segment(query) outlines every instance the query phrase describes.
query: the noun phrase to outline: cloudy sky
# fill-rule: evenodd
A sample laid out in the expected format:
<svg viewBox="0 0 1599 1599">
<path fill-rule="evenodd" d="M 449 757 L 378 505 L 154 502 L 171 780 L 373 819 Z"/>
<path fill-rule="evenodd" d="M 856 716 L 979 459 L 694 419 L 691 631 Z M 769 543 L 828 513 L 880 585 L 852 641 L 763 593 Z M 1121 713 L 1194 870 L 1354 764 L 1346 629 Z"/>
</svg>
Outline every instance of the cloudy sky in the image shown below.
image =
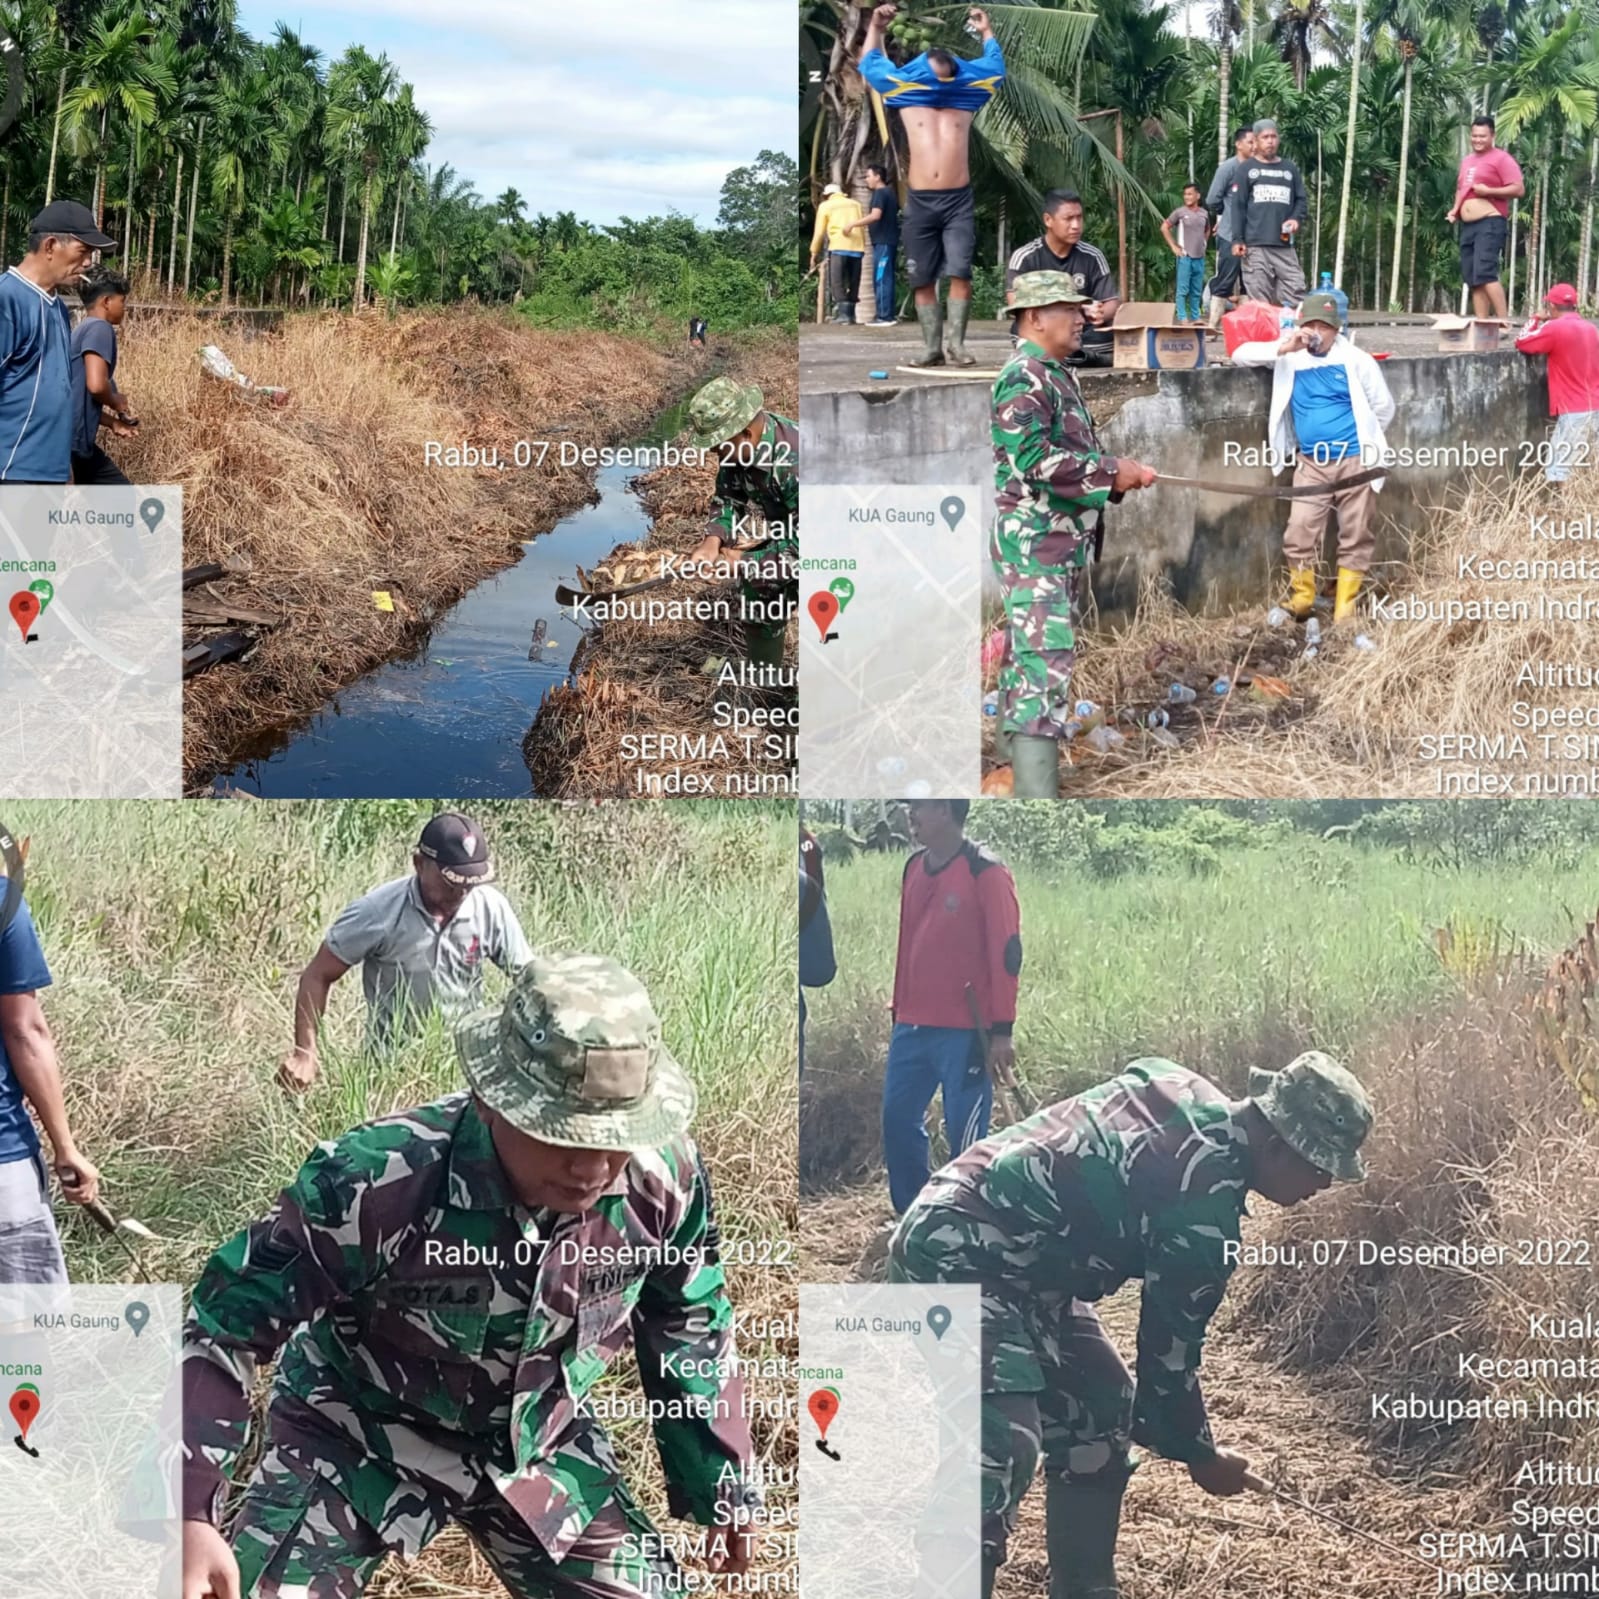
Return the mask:
<svg viewBox="0 0 1599 1599">
<path fill-rule="evenodd" d="M 332 60 L 353 42 L 389 56 L 434 124 L 434 139 L 424 159 L 433 166 L 448 161 L 488 199 L 512 185 L 528 200 L 531 213 L 570 210 L 597 224 L 679 210 L 704 223 L 714 222 L 722 180 L 730 168 L 750 162 L 763 147 L 794 154 L 796 142 L 794 8 L 784 0 L 583 0 L 559 6 L 541 0 L 327 0 L 240 0 L 239 23 L 254 37 L 266 40 L 281 19 Z"/>
</svg>

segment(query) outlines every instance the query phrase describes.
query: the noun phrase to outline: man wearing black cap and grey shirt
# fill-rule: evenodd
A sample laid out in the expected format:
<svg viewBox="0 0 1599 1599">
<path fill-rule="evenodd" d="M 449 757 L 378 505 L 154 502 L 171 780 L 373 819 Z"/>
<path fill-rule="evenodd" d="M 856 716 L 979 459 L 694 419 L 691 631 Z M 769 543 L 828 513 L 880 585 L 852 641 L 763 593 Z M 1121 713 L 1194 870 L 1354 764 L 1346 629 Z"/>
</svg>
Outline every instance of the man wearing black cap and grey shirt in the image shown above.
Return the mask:
<svg viewBox="0 0 1599 1599">
<path fill-rule="evenodd" d="M 446 812 L 434 817 L 424 829 L 413 858 L 414 874 L 385 883 L 343 909 L 299 981 L 295 1012 L 295 1045 L 280 1065 L 279 1080 L 286 1088 L 303 1089 L 313 1082 L 318 1068 L 317 1031 L 332 987 L 353 965 L 361 964 L 368 1011 L 367 1047 L 381 1050 L 397 1042 L 435 1006 L 451 1020 L 483 1005 L 483 961 L 489 960 L 511 975 L 533 956 L 509 901 L 491 885 L 494 874 L 481 828 L 460 813 Z"/>
<path fill-rule="evenodd" d="M 1273 119 L 1262 119 L 1255 124 L 1255 152 L 1237 167 L 1218 234 L 1233 239 L 1233 254 L 1241 259 L 1243 284 L 1249 298 L 1280 307 L 1297 305 L 1306 293 L 1306 282 L 1295 248 L 1297 233 L 1308 212 L 1308 195 L 1296 164 L 1279 155 L 1279 131 Z"/>
<path fill-rule="evenodd" d="M 94 251 L 115 249 L 114 241 L 98 229 L 89 208 L 65 199 L 48 205 L 30 221 L 27 255 L 0 277 L 0 483 L 69 483 L 75 416 L 70 347 L 70 316 L 57 291 L 80 281 Z"/>
</svg>

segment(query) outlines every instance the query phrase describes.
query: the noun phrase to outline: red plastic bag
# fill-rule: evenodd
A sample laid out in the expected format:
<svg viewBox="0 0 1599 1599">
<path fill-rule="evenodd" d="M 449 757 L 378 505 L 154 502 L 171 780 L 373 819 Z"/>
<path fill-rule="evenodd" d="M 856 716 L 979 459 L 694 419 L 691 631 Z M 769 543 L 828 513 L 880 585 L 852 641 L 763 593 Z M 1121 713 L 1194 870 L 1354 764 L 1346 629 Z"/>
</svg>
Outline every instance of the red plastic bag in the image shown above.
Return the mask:
<svg viewBox="0 0 1599 1599">
<path fill-rule="evenodd" d="M 1280 336 L 1280 312 L 1278 308 L 1258 302 L 1245 301 L 1223 316 L 1221 324 L 1227 354 L 1230 360 L 1239 344 L 1260 341 L 1277 342 Z"/>
</svg>

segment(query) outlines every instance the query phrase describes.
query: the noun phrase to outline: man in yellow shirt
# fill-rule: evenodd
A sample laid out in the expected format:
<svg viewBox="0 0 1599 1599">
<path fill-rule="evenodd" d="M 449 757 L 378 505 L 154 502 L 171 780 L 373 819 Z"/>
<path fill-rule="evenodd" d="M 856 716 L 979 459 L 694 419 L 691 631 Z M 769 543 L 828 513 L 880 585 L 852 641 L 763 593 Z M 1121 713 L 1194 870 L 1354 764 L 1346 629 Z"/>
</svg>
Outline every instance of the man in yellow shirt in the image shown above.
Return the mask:
<svg viewBox="0 0 1599 1599">
<path fill-rule="evenodd" d="M 817 210 L 815 227 L 810 247 L 810 268 L 814 271 L 825 236 L 830 262 L 831 286 L 835 309 L 832 320 L 844 324 L 855 324 L 863 255 L 863 234 L 851 230 L 865 215 L 859 202 L 843 192 L 838 184 L 828 184 L 823 191 L 823 199 Z"/>
</svg>

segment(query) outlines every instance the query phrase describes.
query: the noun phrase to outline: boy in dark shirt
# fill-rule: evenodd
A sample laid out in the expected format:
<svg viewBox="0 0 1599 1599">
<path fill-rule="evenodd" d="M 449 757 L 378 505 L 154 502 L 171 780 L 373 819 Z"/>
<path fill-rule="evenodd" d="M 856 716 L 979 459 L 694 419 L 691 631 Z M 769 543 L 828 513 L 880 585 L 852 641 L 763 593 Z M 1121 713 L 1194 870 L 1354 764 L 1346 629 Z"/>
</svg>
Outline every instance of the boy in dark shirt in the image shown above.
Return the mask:
<svg viewBox="0 0 1599 1599">
<path fill-rule="evenodd" d="M 73 481 L 79 485 L 127 485 L 131 481 L 96 442 L 104 410 L 112 410 L 111 431 L 119 437 L 133 438 L 138 424 L 127 398 L 116 385 L 117 346 L 116 329 L 125 318 L 129 279 L 105 268 L 97 268 L 85 277 L 80 293 L 86 311 L 72 333 L 70 348 L 74 406 L 72 457 Z"/>
<path fill-rule="evenodd" d="M 892 327 L 897 325 L 896 309 L 895 264 L 899 233 L 899 204 L 897 195 L 889 183 L 886 170 L 877 164 L 866 169 L 871 191 L 867 213 L 859 222 L 851 225 L 850 231 L 869 230 L 873 259 L 874 321 L 869 326 Z"/>
</svg>

